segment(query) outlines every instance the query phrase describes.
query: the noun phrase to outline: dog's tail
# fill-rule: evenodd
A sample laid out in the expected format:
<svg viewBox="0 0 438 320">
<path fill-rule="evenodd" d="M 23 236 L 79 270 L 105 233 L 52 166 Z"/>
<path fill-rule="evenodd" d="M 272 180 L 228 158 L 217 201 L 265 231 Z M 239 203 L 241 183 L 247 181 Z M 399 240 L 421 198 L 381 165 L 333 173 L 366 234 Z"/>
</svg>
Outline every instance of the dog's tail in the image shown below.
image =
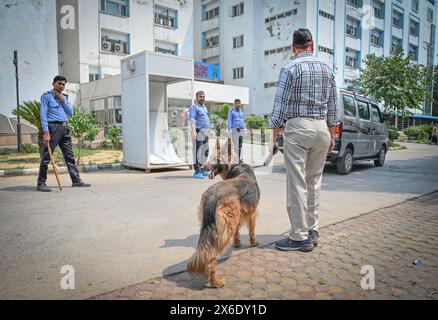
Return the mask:
<svg viewBox="0 0 438 320">
<path fill-rule="evenodd" d="M 221 219 L 221 217 L 216 217 L 217 201 L 217 197 L 211 196 L 206 198 L 201 209 L 203 214 L 201 230 L 196 252 L 194 254 L 188 262 L 187 269 L 188 271 L 206 276 L 208 276 L 208 264 L 215 260 L 218 254 L 218 249 L 221 247 L 220 242 L 222 237 L 218 237 L 223 233 L 222 227 L 223 223 L 217 223 L 216 218 Z"/>
</svg>

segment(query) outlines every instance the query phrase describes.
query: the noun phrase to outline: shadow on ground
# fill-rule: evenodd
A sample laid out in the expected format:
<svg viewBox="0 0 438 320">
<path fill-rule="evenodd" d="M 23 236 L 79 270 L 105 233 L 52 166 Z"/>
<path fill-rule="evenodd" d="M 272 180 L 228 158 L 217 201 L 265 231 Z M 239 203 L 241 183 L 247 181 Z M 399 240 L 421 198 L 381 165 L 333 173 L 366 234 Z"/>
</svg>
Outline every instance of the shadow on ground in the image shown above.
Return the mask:
<svg viewBox="0 0 438 320">
<path fill-rule="evenodd" d="M 199 290 L 208 289 L 205 287 L 206 279 L 201 276 L 191 274 L 186 271 L 187 263 L 191 257 L 187 257 L 185 260 L 170 266 L 163 270 L 162 275 L 166 281 L 175 283 L 179 287 L 188 288 L 194 290 Z M 284 235 L 261 235 L 257 236 L 257 239 L 260 243 L 259 247 L 253 249 L 250 245 L 248 235 L 241 235 L 241 242 L 242 246 L 239 248 L 234 248 L 231 246 L 218 258 L 218 265 L 222 264 L 230 258 L 232 254 L 236 255 L 246 252 L 248 249 L 255 250 L 270 248 L 272 249 L 272 243 L 284 237 Z M 163 247 L 176 247 L 180 246 L 195 247 L 198 239 L 198 235 L 192 235 L 184 239 L 175 239 L 165 240 L 166 242 Z"/>
</svg>

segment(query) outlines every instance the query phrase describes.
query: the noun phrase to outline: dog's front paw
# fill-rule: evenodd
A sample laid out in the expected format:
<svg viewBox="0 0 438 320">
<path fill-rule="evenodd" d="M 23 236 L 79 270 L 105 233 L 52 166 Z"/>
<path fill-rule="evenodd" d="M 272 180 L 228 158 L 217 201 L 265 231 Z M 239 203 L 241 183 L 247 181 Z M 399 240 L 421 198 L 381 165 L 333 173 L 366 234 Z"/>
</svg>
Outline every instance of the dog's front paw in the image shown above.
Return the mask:
<svg viewBox="0 0 438 320">
<path fill-rule="evenodd" d="M 210 284 L 212 287 L 221 288 L 225 285 L 225 283 L 224 279 L 217 278 L 210 281 Z"/>
<path fill-rule="evenodd" d="M 239 242 L 234 242 L 233 247 L 236 248 L 240 248 L 241 246 L 240 240 Z"/>
</svg>

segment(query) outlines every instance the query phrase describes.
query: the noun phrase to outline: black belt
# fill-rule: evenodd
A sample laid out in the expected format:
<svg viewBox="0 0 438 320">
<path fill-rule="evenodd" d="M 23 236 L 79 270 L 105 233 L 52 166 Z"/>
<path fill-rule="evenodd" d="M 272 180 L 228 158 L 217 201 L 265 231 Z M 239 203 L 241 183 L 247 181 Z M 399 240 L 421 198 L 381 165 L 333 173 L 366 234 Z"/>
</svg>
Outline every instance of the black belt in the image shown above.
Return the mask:
<svg viewBox="0 0 438 320">
<path fill-rule="evenodd" d="M 61 125 L 65 125 L 65 126 L 67 125 L 67 121 L 50 121 L 47 123 L 52 124 Z"/>
</svg>

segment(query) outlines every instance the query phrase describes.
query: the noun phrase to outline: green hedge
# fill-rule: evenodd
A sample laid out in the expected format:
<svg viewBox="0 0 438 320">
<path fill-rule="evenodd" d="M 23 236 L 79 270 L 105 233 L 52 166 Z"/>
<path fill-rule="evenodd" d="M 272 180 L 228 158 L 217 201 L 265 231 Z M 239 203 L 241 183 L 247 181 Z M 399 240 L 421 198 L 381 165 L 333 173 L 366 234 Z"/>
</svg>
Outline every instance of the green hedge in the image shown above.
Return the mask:
<svg viewBox="0 0 438 320">
<path fill-rule="evenodd" d="M 252 116 L 248 116 L 245 120 L 245 123 L 247 128 L 258 129 L 264 129 L 268 128 L 269 121 L 265 118 L 260 116 L 250 115 Z"/>
<path fill-rule="evenodd" d="M 399 133 L 396 129 L 392 128 L 389 128 L 388 131 L 390 141 L 392 142 L 398 139 L 399 137 Z"/>
<path fill-rule="evenodd" d="M 429 134 L 428 134 L 426 130 L 427 130 L 426 126 L 412 126 L 403 130 L 404 134 L 408 137 L 409 140 L 424 140 L 428 139 Z"/>
</svg>

